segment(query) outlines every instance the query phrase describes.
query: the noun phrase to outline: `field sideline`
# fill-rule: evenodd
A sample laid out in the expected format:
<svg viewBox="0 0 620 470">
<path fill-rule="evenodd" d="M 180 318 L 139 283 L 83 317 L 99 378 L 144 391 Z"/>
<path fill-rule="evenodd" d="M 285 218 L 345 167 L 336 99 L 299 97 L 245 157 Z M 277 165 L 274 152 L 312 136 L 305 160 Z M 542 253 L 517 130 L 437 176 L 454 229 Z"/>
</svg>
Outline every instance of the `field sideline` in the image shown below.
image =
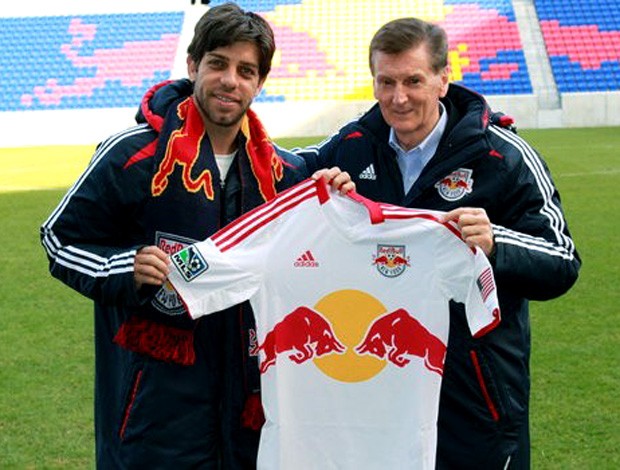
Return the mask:
<svg viewBox="0 0 620 470">
<path fill-rule="evenodd" d="M 0 192 L 17 191 L 26 191 L 57 188 L 65 188 L 72 184 L 85 168 L 95 149 L 95 145 L 83 146 L 57 146 L 10 148 L 0 148 Z"/>
<path fill-rule="evenodd" d="M 91 145 L 67 146 L 48 146 L 9 148 L 0 148 L 0 192 L 28 191 L 45 189 L 66 188 L 71 185 L 86 167 L 95 150 L 95 144 Z M 573 172 L 554 173 L 555 178 L 576 178 L 588 175 L 608 175 L 617 174 L 620 169 L 615 167 L 600 169 L 585 167 Z M 320 137 L 278 139 L 279 143 L 286 147 L 302 146 L 319 141 Z M 559 152 L 570 149 L 570 144 L 559 144 L 553 146 L 554 150 Z M 537 136 L 542 131 L 522 131 L 525 136 L 529 133 Z M 558 131 L 552 130 L 547 132 L 551 133 Z M 612 149 L 612 143 L 607 148 Z"/>
<path fill-rule="evenodd" d="M 91 302 L 50 277 L 38 234 L 39 226 L 58 203 L 68 186 L 82 173 L 94 151 L 95 146 L 39 147 L 0 150 L 0 280 L 0 469 L 36 469 L 94 468 L 93 395 L 93 342 Z M 620 469 L 620 339 L 620 263 L 617 215 L 620 211 L 620 128 L 578 129 L 524 130 L 519 132 L 542 153 L 553 173 L 573 236 L 584 263 L 577 285 L 566 295 L 553 301 L 532 303 L 532 395 L 531 414 L 532 469 Z M 277 140 L 283 147 L 304 146 L 320 138 Z"/>
</svg>

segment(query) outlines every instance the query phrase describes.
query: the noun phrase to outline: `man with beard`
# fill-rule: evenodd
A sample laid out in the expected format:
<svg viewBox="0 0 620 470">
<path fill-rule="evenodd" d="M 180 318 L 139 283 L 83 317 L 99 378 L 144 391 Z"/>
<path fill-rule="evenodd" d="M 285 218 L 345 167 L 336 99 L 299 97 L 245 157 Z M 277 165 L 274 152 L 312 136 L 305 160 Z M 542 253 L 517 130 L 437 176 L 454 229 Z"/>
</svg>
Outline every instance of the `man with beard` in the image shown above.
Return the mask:
<svg viewBox="0 0 620 470">
<path fill-rule="evenodd" d="M 276 193 L 310 176 L 303 160 L 273 145 L 250 105 L 267 78 L 275 48 L 273 33 L 266 20 L 231 3 L 209 9 L 197 24 L 187 55 L 189 79 L 160 83 L 146 93 L 137 116 L 138 125 L 103 140 L 85 171 L 41 227 L 41 240 L 48 256 L 51 274 L 95 302 L 95 414 L 97 468 L 254 468 L 261 420 L 257 359 L 247 354 L 253 339 L 253 318 L 247 302 L 199 321 L 191 321 L 178 297 L 166 282 L 168 256 L 190 243 L 204 239 L 240 215 L 275 197 Z M 314 175 L 326 177 L 334 187 L 346 191 L 352 187 L 345 174 L 333 168 Z"/>
</svg>

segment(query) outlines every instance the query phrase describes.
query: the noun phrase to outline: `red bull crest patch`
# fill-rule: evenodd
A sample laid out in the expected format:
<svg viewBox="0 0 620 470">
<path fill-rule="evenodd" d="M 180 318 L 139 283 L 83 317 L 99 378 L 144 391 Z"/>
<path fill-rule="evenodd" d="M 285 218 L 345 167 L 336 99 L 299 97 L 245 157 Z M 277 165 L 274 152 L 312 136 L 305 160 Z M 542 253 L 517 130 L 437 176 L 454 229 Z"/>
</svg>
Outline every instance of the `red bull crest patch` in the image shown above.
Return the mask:
<svg viewBox="0 0 620 470">
<path fill-rule="evenodd" d="M 460 168 L 436 183 L 435 186 L 438 190 L 439 195 L 444 199 L 448 201 L 455 201 L 460 199 L 466 195 L 472 192 L 473 182 L 471 169 Z"/>
<path fill-rule="evenodd" d="M 373 263 L 381 275 L 388 277 L 396 277 L 403 273 L 406 268 L 410 266 L 409 258 L 406 254 L 406 247 L 402 245 L 383 245 L 379 244 L 377 247 L 377 252 L 373 257 Z"/>
<path fill-rule="evenodd" d="M 171 256 L 171 262 L 176 268 L 185 280 L 189 282 L 208 270 L 209 266 L 208 264 L 199 251 L 195 246 L 192 245 Z"/>
</svg>

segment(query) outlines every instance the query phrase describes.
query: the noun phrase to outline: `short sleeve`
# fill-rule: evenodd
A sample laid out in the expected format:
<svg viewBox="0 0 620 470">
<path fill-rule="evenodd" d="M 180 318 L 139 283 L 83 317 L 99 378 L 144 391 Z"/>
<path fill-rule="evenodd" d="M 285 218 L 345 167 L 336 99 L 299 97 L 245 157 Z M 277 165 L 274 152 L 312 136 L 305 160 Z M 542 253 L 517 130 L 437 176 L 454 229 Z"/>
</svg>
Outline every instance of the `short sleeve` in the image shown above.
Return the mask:
<svg viewBox="0 0 620 470">
<path fill-rule="evenodd" d="M 466 315 L 471 334 L 475 337 L 479 337 L 496 327 L 500 320 L 500 311 L 497 296 L 497 292 L 492 267 L 483 252 L 478 248 L 470 248 L 458 237 L 451 233 L 446 237 L 444 231 L 444 238 L 439 238 L 436 250 L 445 295 L 450 299 L 465 304 Z"/>
<path fill-rule="evenodd" d="M 465 303 L 466 314 L 470 330 L 474 337 L 480 337 L 496 327 L 501 319 L 496 287 L 493 272 L 489 262 L 481 249 L 476 248 L 473 260 L 473 271 L 469 291 Z"/>
<path fill-rule="evenodd" d="M 169 281 L 178 293 L 192 318 L 197 318 L 232 306 L 249 299 L 259 288 L 261 281 L 259 265 L 262 251 L 259 245 L 253 246 L 244 243 L 222 253 L 211 239 L 191 245 L 175 254 L 171 258 L 171 271 L 169 277 Z"/>
</svg>

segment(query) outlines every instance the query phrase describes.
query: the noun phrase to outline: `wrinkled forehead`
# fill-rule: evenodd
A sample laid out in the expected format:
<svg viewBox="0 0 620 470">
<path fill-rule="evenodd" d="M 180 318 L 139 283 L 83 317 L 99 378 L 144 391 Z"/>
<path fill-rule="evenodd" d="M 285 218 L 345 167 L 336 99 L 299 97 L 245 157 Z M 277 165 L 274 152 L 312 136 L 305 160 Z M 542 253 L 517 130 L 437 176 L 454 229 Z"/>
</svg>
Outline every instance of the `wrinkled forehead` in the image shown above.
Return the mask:
<svg viewBox="0 0 620 470">
<path fill-rule="evenodd" d="M 431 63 L 431 58 L 427 48 L 424 44 L 421 44 L 397 53 L 390 53 L 378 50 L 374 51 L 371 57 L 371 72 L 373 76 L 410 76 L 418 74 L 426 74 L 433 73 L 433 69 Z"/>
</svg>

